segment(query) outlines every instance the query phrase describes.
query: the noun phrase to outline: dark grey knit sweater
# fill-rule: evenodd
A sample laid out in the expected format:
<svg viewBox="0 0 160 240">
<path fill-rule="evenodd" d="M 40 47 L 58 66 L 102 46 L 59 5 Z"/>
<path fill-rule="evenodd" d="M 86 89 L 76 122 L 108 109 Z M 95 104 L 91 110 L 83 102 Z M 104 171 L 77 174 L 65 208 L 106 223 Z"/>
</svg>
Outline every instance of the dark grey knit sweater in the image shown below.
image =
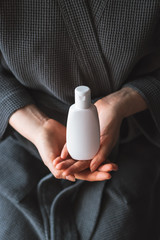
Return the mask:
<svg viewBox="0 0 160 240">
<path fill-rule="evenodd" d="M 73 98 L 74 88 L 79 85 L 88 85 L 91 89 L 93 99 L 100 98 L 123 87 L 125 84 L 137 90 L 146 100 L 150 109 L 150 113 L 146 111 L 137 115 L 136 117 L 141 126 L 152 138 L 156 142 L 160 145 L 160 113 L 159 109 L 160 103 L 160 14 L 160 4 L 159 0 L 135 1 L 120 0 L 114 1 L 98 1 L 94 0 L 90 1 L 67 1 L 63 0 L 53 1 L 16 1 L 2 0 L 0 4 L 0 113 L 1 118 L 0 125 L 0 135 L 2 138 L 8 123 L 8 119 L 11 114 L 18 109 L 30 103 L 34 102 L 50 116 L 60 121 L 66 114 L 69 105 L 73 103 Z M 45 100 L 42 96 L 50 97 L 50 100 Z M 60 114 L 54 112 L 55 107 Z M 152 125 L 152 133 L 150 131 Z"/>
</svg>

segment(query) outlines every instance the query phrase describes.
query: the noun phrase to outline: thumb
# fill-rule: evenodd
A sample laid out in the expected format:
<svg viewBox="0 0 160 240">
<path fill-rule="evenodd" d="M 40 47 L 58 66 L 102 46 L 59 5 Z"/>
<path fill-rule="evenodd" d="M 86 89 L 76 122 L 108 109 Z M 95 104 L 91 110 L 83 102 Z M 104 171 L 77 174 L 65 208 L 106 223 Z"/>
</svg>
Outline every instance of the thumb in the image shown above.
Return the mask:
<svg viewBox="0 0 160 240">
<path fill-rule="evenodd" d="M 67 145 L 66 142 L 61 152 L 61 156 L 60 156 L 62 159 L 66 159 L 68 155 Z"/>
<path fill-rule="evenodd" d="M 101 145 L 99 150 L 95 157 L 93 158 L 90 164 L 90 168 L 91 172 L 94 172 L 102 163 L 106 161 L 107 158 L 110 153 L 111 149 L 111 147 L 108 143 L 107 145 L 107 142 L 103 142 L 103 144 Z"/>
</svg>

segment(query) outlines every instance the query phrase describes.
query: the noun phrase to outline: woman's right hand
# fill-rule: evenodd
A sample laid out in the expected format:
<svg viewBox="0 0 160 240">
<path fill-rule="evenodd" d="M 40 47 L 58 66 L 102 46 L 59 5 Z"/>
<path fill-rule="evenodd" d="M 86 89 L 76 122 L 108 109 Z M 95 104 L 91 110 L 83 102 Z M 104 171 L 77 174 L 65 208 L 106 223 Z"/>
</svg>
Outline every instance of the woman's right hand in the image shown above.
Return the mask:
<svg viewBox="0 0 160 240">
<path fill-rule="evenodd" d="M 41 157 L 44 163 L 49 169 L 53 175 L 57 178 L 66 178 L 61 174 L 63 174 L 63 170 L 57 170 L 53 164 L 53 160 L 60 156 L 61 152 L 62 149 L 66 139 L 66 127 L 61 124 L 53 119 L 48 119 L 48 120 L 44 122 L 43 126 L 39 131 L 38 135 L 35 137 L 34 144 L 38 150 Z M 70 176 L 69 178 L 70 180 L 74 180 L 74 176 Z"/>
<path fill-rule="evenodd" d="M 54 159 L 60 155 L 62 149 L 65 142 L 66 134 L 66 130 L 65 126 L 54 120 L 49 118 L 42 112 L 33 104 L 31 104 L 19 109 L 12 114 L 9 120 L 9 124 L 18 132 L 23 136 L 34 144 L 38 150 L 41 157 L 44 163 L 49 169 L 53 175 L 57 178 L 66 178 L 62 176 L 62 170 L 58 170 L 54 167 L 53 162 Z M 70 176 L 70 180 L 74 180 L 74 177 Z"/>
</svg>

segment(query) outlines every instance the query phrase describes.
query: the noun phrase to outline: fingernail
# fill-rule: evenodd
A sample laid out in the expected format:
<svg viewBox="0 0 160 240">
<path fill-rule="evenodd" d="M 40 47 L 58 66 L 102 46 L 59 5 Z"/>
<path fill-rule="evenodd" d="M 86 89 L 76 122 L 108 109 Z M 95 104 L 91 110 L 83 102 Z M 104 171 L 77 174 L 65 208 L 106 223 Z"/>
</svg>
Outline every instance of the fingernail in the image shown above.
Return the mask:
<svg viewBox="0 0 160 240">
<path fill-rule="evenodd" d="M 118 171 L 118 168 L 114 167 L 112 171 Z"/>
<path fill-rule="evenodd" d="M 117 165 L 115 165 L 114 171 L 118 171 L 119 169 Z"/>
<path fill-rule="evenodd" d="M 93 172 L 95 171 L 96 167 L 97 166 L 93 165 L 90 167 L 90 171 Z"/>
<path fill-rule="evenodd" d="M 75 182 L 75 180 L 76 182 L 75 177 L 71 176 L 66 176 L 66 179 L 70 181 Z"/>
<path fill-rule="evenodd" d="M 108 180 L 112 178 L 113 177 L 109 174 L 111 176 L 108 176 Z"/>
</svg>

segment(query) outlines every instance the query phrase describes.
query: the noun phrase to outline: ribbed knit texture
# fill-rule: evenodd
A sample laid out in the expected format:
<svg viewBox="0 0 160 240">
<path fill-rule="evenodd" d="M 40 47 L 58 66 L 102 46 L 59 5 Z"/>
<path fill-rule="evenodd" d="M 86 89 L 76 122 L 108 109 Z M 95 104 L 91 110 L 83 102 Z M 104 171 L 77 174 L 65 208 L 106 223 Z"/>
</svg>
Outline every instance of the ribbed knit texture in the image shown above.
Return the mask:
<svg viewBox="0 0 160 240">
<path fill-rule="evenodd" d="M 137 90 L 146 100 L 153 118 L 156 123 L 156 127 L 160 130 L 160 115 L 159 110 L 160 100 L 159 96 L 160 92 L 160 78 L 158 74 L 155 76 L 153 72 L 159 71 L 160 64 L 155 63 L 155 61 L 151 62 L 149 68 L 145 68 L 145 58 L 150 55 L 158 54 L 160 57 L 160 36 L 159 23 L 160 5 L 159 1 L 129 1 L 125 0 L 121 1 L 76 1 L 65 1 L 61 0 L 57 1 L 11 1 L 7 0 L 0 3 L 0 49 L 1 53 L 0 88 L 0 110 L 1 114 L 0 129 L 0 137 L 2 137 L 7 126 L 9 116 L 15 111 L 21 107 L 33 102 L 39 102 L 36 92 L 42 92 L 49 96 L 57 98 L 68 107 L 74 100 L 74 88 L 82 84 L 90 87 L 92 92 L 92 98 L 100 98 L 119 89 L 129 81 L 129 86 Z M 36 90 L 31 99 L 30 90 Z M 155 140 L 160 142 L 159 132 Z M 140 69 L 146 69 L 141 73 Z M 138 76 L 136 72 L 140 72 Z"/>
</svg>

